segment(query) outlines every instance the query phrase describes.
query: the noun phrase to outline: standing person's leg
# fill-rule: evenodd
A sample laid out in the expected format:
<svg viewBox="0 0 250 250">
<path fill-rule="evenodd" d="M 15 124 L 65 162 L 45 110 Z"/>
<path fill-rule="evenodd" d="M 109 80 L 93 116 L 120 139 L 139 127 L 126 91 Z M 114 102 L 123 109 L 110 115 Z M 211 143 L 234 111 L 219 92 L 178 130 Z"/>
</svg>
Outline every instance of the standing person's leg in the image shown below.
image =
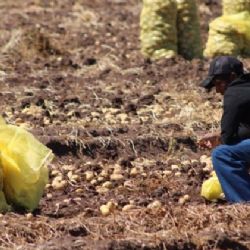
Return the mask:
<svg viewBox="0 0 250 250">
<path fill-rule="evenodd" d="M 250 139 L 248 139 L 234 145 L 223 145 L 219 146 L 213 150 L 212 156 L 213 166 L 221 184 L 224 193 L 227 200 L 231 202 L 250 202 L 250 176 L 248 170 L 250 162 Z"/>
</svg>

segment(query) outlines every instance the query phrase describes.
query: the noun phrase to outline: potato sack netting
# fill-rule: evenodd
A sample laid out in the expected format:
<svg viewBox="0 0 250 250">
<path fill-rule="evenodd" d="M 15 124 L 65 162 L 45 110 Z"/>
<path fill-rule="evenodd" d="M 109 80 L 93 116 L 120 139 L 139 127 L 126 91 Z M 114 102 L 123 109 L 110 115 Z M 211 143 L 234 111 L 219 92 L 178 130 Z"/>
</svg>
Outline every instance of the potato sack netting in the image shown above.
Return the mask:
<svg viewBox="0 0 250 250">
<path fill-rule="evenodd" d="M 140 27 L 141 29 L 140 34 L 141 46 L 141 50 L 144 56 L 150 57 L 156 59 L 164 57 L 169 58 L 174 57 L 177 53 L 177 40 L 176 23 L 177 9 L 177 5 L 175 0 L 143 0 L 143 7 L 141 12 L 140 21 Z"/>
<path fill-rule="evenodd" d="M 204 51 L 204 56 L 209 57 L 213 57 L 219 55 L 233 55 L 250 56 L 250 13 L 246 11 L 247 12 L 243 12 L 236 14 L 232 15 L 222 16 L 216 19 L 210 23 L 209 28 L 209 35 L 205 50 Z"/>
<path fill-rule="evenodd" d="M 236 14 L 243 11 L 249 11 L 250 13 L 250 0 L 222 0 L 223 15 L 227 15 Z"/>
<path fill-rule="evenodd" d="M 177 21 L 178 53 L 187 59 L 191 59 L 197 57 L 202 57 L 202 49 L 200 31 L 199 17 L 198 14 L 196 0 L 177 0 Z"/>
</svg>

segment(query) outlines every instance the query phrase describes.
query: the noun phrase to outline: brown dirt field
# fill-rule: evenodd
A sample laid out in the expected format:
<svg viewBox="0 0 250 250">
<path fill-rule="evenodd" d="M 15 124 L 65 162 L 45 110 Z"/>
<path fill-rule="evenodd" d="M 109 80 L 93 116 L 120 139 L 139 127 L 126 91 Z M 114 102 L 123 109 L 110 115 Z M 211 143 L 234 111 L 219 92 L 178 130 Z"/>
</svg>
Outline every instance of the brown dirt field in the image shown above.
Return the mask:
<svg viewBox="0 0 250 250">
<path fill-rule="evenodd" d="M 79 249 L 140 250 L 237 249 L 250 249 L 250 211 L 248 205 L 231 205 L 224 202 L 210 203 L 200 197 L 201 184 L 210 174 L 203 169 L 207 165 L 200 160 L 201 155 L 210 155 L 209 151 L 199 149 L 196 144 L 197 138 L 204 133 L 218 128 L 221 114 L 221 104 L 220 97 L 211 93 L 206 93 L 197 86 L 206 74 L 209 63 L 207 59 L 187 61 L 180 57 L 172 59 L 153 62 L 142 57 L 139 50 L 139 19 L 141 0 L 25 0 L 0 0 L 0 75 L 1 97 L 0 102 L 2 114 L 8 122 L 25 127 L 53 150 L 56 156 L 50 167 L 50 182 L 37 210 L 32 214 L 18 212 L 1 215 L 0 224 L 0 249 Z M 208 22 L 221 13 L 221 3 L 214 1 L 199 2 L 203 43 L 207 40 Z M 115 207 L 110 215 L 103 217 L 98 208 L 110 201 L 114 203 Z M 59 175 L 67 182 L 63 188 L 57 189 L 51 185 L 54 178 Z M 115 169 L 121 176 L 114 181 L 111 176 Z M 246 67 L 250 70 L 250 60 L 244 59 Z M 151 207 L 153 201 L 159 201 L 162 205 Z M 87 181 L 86 170 L 93 174 Z M 129 204 L 133 205 L 125 211 L 124 206 Z M 188 195 L 188 199 L 183 203 L 184 195 Z"/>
</svg>

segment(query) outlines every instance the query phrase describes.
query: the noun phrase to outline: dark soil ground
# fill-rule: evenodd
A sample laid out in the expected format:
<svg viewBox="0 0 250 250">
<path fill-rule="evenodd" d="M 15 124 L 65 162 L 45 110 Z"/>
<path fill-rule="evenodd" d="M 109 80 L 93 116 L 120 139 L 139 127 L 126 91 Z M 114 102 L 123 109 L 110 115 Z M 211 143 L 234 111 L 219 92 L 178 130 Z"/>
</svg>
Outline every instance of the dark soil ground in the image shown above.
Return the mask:
<svg viewBox="0 0 250 250">
<path fill-rule="evenodd" d="M 50 182 L 37 210 L 33 214 L 13 213 L 1 215 L 0 224 L 0 249 L 101 249 L 118 250 L 141 249 L 145 250 L 186 249 L 250 249 L 250 211 L 248 205 L 230 205 L 222 201 L 218 203 L 209 203 L 200 196 L 201 183 L 210 175 L 211 170 L 207 170 L 201 156 L 209 156 L 209 151 L 199 149 L 196 143 L 198 137 L 219 127 L 221 108 L 220 97 L 212 93 L 206 94 L 198 86 L 207 73 L 209 59 L 185 60 L 181 57 L 153 62 L 140 55 L 139 30 L 139 16 L 142 2 L 135 0 L 25 0 L 0 0 L 0 76 L 1 96 L 0 103 L 3 117 L 10 123 L 25 127 L 35 135 L 55 153 L 55 158 L 50 167 Z M 207 37 L 209 21 L 220 15 L 221 7 L 218 1 L 199 2 L 202 35 L 204 47 Z M 114 208 L 108 216 L 102 216 L 100 206 L 113 201 Z M 63 187 L 56 187 L 52 182 L 58 177 L 65 181 Z M 250 61 L 244 58 L 245 66 L 249 69 Z M 120 178 L 112 178 L 114 171 Z"/>
</svg>

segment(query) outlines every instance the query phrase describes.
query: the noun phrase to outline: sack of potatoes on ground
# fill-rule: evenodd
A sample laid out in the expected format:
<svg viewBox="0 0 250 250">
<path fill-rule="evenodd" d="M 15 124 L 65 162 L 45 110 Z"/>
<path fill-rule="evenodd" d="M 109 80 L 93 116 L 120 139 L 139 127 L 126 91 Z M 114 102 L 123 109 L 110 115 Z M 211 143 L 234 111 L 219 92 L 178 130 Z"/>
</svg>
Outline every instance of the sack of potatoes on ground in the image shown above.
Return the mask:
<svg viewBox="0 0 250 250">
<path fill-rule="evenodd" d="M 241 50 L 242 50 L 243 44 L 242 38 L 241 36 L 235 28 L 229 23 L 225 22 L 220 18 L 217 19 L 210 23 L 209 28 L 209 33 L 207 42 L 205 47 L 204 54 L 205 57 L 213 57 L 221 55 L 235 55 L 235 56 L 239 55 Z"/>
<path fill-rule="evenodd" d="M 184 58 L 189 59 L 197 58 L 202 56 L 202 48 L 200 30 L 200 26 L 199 17 L 198 13 L 196 0 L 177 0 L 177 26 L 178 48 L 178 54 L 182 55 Z"/>
<path fill-rule="evenodd" d="M 223 15 L 227 15 L 236 14 L 245 11 L 249 11 L 250 13 L 250 0 L 222 0 L 222 3 Z"/>
<path fill-rule="evenodd" d="M 204 52 L 204 57 L 214 57 L 218 55 L 230 55 L 239 56 L 237 55 L 246 56 L 250 56 L 250 12 L 246 11 L 247 12 L 241 12 L 237 14 L 221 16 L 210 23 L 209 28 L 209 34 L 207 43 Z"/>
<path fill-rule="evenodd" d="M 241 36 L 243 45 L 242 46 L 241 55 L 246 57 L 250 56 L 250 11 L 245 11 L 232 15 L 224 16 L 223 19 L 224 21 L 232 24 Z"/>
<path fill-rule="evenodd" d="M 143 0 L 143 5 L 140 17 L 140 32 L 141 50 L 143 55 L 154 59 L 165 58 L 171 58 L 177 55 L 177 38 L 176 25 L 177 5 L 175 0 Z"/>
</svg>

